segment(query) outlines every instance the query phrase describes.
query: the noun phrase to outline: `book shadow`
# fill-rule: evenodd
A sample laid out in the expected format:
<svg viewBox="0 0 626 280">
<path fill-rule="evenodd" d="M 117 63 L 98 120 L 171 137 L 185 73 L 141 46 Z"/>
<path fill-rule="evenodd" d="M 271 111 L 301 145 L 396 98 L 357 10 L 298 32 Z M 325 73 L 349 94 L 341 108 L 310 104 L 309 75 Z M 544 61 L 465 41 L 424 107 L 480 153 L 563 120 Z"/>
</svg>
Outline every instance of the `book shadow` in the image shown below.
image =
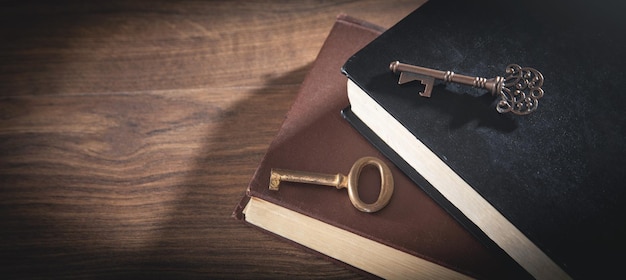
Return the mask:
<svg viewBox="0 0 626 280">
<path fill-rule="evenodd" d="M 271 272 L 280 270 L 297 263 L 290 273 L 291 276 L 304 275 L 311 271 L 325 271 L 338 268 L 328 261 L 301 250 L 270 235 L 254 230 L 232 217 L 233 211 L 245 194 L 246 188 L 266 150 L 278 131 L 307 73 L 312 68 L 312 62 L 283 75 L 274 77 L 267 77 L 265 85 L 257 89 L 228 108 L 224 108 L 217 125 L 205 133 L 209 136 L 202 145 L 202 149 L 196 157 L 193 170 L 186 178 L 181 195 L 177 197 L 167 221 L 160 229 L 160 238 L 145 254 L 151 256 L 149 267 L 177 267 L 197 272 L 201 275 L 221 278 L 236 275 L 254 275 L 261 278 L 276 277 Z M 204 257 L 197 258 L 195 262 L 189 262 L 189 258 L 181 258 L 185 263 L 176 263 L 177 255 L 196 251 L 192 255 Z M 169 248 L 171 255 L 166 257 L 159 257 L 163 252 L 163 248 Z M 249 250 L 244 248 L 270 248 L 272 249 Z"/>
</svg>

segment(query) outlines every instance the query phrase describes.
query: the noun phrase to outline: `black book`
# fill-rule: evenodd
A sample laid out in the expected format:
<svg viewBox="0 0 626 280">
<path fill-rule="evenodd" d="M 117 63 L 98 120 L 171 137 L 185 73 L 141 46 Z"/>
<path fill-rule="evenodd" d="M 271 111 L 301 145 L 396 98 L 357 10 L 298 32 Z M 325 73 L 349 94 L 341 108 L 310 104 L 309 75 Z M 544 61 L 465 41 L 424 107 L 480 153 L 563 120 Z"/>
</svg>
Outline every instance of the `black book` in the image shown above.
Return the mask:
<svg viewBox="0 0 626 280">
<path fill-rule="evenodd" d="M 536 278 L 599 278 L 621 271 L 621 261 L 626 249 L 626 183 L 626 127 L 625 106 L 626 75 L 622 65 L 626 60 L 626 24 L 623 1 L 555 1 L 489 2 L 433 0 L 419 8 L 350 58 L 341 69 L 348 77 L 348 94 L 351 106 L 344 110 L 345 118 L 462 224 L 486 244 L 505 252 Z M 543 92 L 536 110 L 526 116 L 496 111 L 499 99 L 487 91 L 452 83 L 435 84 L 430 98 L 418 96 L 425 88 L 419 81 L 398 85 L 399 74 L 390 71 L 389 64 L 394 61 L 472 76 L 487 77 L 504 76 L 504 69 L 512 63 L 535 68 L 544 75 Z"/>
</svg>

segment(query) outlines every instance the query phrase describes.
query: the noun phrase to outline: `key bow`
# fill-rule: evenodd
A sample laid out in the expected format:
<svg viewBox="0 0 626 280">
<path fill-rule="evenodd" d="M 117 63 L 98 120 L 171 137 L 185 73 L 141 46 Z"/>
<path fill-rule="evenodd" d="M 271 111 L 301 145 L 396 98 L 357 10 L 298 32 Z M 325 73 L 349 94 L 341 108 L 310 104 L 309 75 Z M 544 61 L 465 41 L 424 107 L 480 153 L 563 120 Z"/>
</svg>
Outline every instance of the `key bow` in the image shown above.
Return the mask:
<svg viewBox="0 0 626 280">
<path fill-rule="evenodd" d="M 506 69 L 506 76 L 503 84 L 502 89 L 499 93 L 501 99 L 498 103 L 496 108 L 499 113 L 511 112 L 518 115 L 526 115 L 531 113 L 537 109 L 538 105 L 538 100 L 545 94 L 541 87 L 544 82 L 544 77 L 538 70 L 528 67 L 522 67 L 516 64 L 509 64 Z"/>
</svg>

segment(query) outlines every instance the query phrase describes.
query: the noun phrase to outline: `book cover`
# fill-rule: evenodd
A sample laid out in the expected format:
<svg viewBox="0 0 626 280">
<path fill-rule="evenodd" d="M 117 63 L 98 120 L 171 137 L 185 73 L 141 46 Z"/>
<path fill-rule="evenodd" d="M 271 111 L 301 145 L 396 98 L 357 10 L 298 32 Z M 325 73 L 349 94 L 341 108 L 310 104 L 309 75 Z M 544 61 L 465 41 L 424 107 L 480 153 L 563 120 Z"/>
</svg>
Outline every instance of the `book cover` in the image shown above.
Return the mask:
<svg viewBox="0 0 626 280">
<path fill-rule="evenodd" d="M 626 46 L 626 23 L 619 11 L 624 11 L 622 2 L 609 1 L 598 3 L 529 1 L 522 5 L 506 1 L 493 2 L 429 1 L 346 61 L 343 70 L 350 80 L 351 120 L 363 134 L 369 134 L 358 123 L 362 123 L 374 133 L 369 133 L 371 140 L 388 146 L 388 156 L 455 217 L 486 244 L 497 244 L 536 278 L 597 278 L 619 272 L 621 258 L 626 248 L 626 216 L 624 183 L 626 166 L 625 121 L 623 105 L 626 100 L 621 91 L 626 85 L 625 73 L 622 68 Z M 398 85 L 398 74 L 390 72 L 389 63 L 395 60 L 434 69 L 487 78 L 503 76 L 506 65 L 513 63 L 538 69 L 544 75 L 543 96 L 536 111 L 524 116 L 498 113 L 495 109 L 497 99 L 486 91 L 452 83 L 435 85 L 430 99 L 417 95 L 425 87 L 418 82 Z"/>
<path fill-rule="evenodd" d="M 380 34 L 381 29 L 365 22 L 342 16 L 337 20 L 304 82 L 278 133 L 261 162 L 248 187 L 246 194 L 232 215 L 249 223 L 245 210 L 253 202 L 259 201 L 302 214 L 332 227 L 372 241 L 395 253 L 385 254 L 374 252 L 373 257 L 378 260 L 365 264 L 349 264 L 384 278 L 399 277 L 462 278 L 466 276 L 484 279 L 508 279 L 523 278 L 528 275 L 508 257 L 491 251 L 477 240 L 397 168 L 342 118 L 340 110 L 348 105 L 346 90 L 346 78 L 340 72 L 341 66 L 347 58 Z M 364 156 L 373 156 L 383 159 L 391 169 L 395 183 L 395 189 L 388 206 L 375 213 L 360 212 L 351 204 L 346 191 L 330 187 L 300 184 L 286 182 L 282 183 L 279 191 L 268 190 L 271 167 L 332 174 L 346 174 L 357 159 Z M 366 202 L 375 200 L 378 194 L 377 185 L 380 180 L 375 173 L 364 172 L 360 182 L 360 196 Z M 294 233 L 312 236 L 317 240 L 332 237 L 332 232 L 302 232 L 302 228 L 285 230 L 275 234 L 288 238 Z M 354 258 L 372 257 L 364 252 L 368 249 L 357 246 L 343 251 Z M 418 264 L 405 265 L 387 257 L 404 254 L 412 257 Z M 269 214 L 265 222 L 278 223 L 287 215 Z M 313 245 L 311 249 L 316 250 L 345 262 L 342 258 Z M 387 263 L 386 272 L 370 268 Z M 388 272 L 404 271 L 404 275 L 384 274 Z"/>
</svg>

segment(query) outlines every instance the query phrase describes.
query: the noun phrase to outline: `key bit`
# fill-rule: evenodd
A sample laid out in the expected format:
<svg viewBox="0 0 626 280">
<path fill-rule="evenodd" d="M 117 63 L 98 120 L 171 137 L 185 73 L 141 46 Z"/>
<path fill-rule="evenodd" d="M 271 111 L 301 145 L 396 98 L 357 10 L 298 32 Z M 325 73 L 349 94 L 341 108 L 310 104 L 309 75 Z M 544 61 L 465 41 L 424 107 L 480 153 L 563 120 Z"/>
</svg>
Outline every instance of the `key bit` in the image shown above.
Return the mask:
<svg viewBox="0 0 626 280">
<path fill-rule="evenodd" d="M 281 169 L 271 169 L 269 190 L 279 191 L 279 186 L 282 181 L 332 186 L 338 189 L 347 188 L 349 197 L 354 207 L 361 211 L 370 213 L 378 211 L 388 204 L 393 193 L 394 188 L 394 184 L 390 169 L 384 162 L 377 158 L 371 157 L 364 157 L 357 160 L 353 165 L 347 176 L 342 174 L 326 174 L 310 172 Z M 363 202 L 360 198 L 358 192 L 358 180 L 362 170 L 367 165 L 375 166 L 379 171 L 381 182 L 380 192 L 377 200 L 370 204 Z"/>
<path fill-rule="evenodd" d="M 505 71 L 506 77 L 497 76 L 491 79 L 461 75 L 450 71 L 443 71 L 402 63 L 398 61 L 394 61 L 389 66 L 391 71 L 395 73 L 400 72 L 400 76 L 398 84 L 404 84 L 413 81 L 420 81 L 425 87 L 424 91 L 419 93 L 422 97 L 430 97 L 435 79 L 441 80 L 448 83 L 450 82 L 468 85 L 478 88 L 487 89 L 492 95 L 501 97 L 496 106 L 496 110 L 500 113 L 511 112 L 518 115 L 526 115 L 536 110 L 538 105 L 538 99 L 542 97 L 544 92 L 541 88 L 544 80 L 543 76 L 538 70 L 528 67 L 522 67 L 516 64 L 511 64 L 507 66 Z"/>
<path fill-rule="evenodd" d="M 398 84 L 402 84 L 417 80 L 421 82 L 425 87 L 423 92 L 419 92 L 419 95 L 425 97 L 430 97 L 431 95 L 435 80 L 434 78 L 429 76 L 417 74 L 412 72 L 404 71 L 402 72 L 401 72 Z"/>
</svg>

